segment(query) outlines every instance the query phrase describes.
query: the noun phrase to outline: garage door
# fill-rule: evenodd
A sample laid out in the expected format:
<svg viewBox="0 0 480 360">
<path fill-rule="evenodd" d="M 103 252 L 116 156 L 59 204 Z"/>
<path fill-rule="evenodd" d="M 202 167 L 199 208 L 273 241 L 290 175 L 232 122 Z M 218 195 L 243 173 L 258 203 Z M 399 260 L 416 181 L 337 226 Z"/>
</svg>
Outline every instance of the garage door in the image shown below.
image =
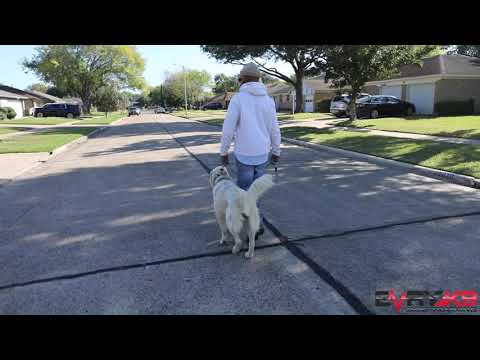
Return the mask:
<svg viewBox="0 0 480 360">
<path fill-rule="evenodd" d="M 429 84 L 412 84 L 407 86 L 407 100 L 415 105 L 417 113 L 422 114 L 433 114 L 434 96 L 434 83 Z"/>
<path fill-rule="evenodd" d="M 401 86 L 385 86 L 381 88 L 381 94 L 384 95 L 388 95 L 397 97 L 397 98 L 401 99 Z"/>
</svg>

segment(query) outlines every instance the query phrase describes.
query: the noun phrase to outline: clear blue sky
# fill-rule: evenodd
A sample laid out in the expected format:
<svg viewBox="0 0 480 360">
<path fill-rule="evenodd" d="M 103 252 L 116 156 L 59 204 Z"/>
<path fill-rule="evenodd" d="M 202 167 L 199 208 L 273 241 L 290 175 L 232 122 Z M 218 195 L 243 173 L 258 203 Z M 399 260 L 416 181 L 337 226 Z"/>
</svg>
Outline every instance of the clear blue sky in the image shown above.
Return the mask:
<svg viewBox="0 0 480 360">
<path fill-rule="evenodd" d="M 149 85 L 155 86 L 160 84 L 164 80 L 165 71 L 172 71 L 181 69 L 181 66 L 191 69 L 204 70 L 208 71 L 212 76 L 218 73 L 224 73 L 229 75 L 236 74 L 240 71 L 241 66 L 228 65 L 220 64 L 203 53 L 198 45 L 138 45 L 137 49 L 146 61 L 146 67 L 144 75 Z M 0 45 L 0 83 L 18 88 L 23 89 L 32 84 L 40 81 L 36 76 L 31 73 L 25 73 L 20 64 L 24 58 L 31 58 L 34 53 L 35 46 L 15 45 Z M 286 64 L 275 64 L 280 71 L 292 73 L 290 65 Z"/>
</svg>

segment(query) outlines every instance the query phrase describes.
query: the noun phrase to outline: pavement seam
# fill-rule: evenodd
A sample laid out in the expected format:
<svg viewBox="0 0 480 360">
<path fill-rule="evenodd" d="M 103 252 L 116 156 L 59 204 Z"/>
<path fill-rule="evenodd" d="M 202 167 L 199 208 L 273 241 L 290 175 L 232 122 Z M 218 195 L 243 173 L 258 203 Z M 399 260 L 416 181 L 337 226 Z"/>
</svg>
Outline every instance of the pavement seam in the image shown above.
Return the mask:
<svg viewBox="0 0 480 360">
<path fill-rule="evenodd" d="M 344 300 L 348 304 L 360 315 L 374 315 L 375 313 L 368 309 L 366 305 L 342 283 L 333 277 L 330 273 L 311 258 L 295 244 L 289 241 L 288 237 L 284 236 L 279 230 L 264 217 L 265 226 L 281 241 L 279 245 L 283 245 L 290 253 L 305 264 L 326 283 L 336 291 Z M 173 136 L 170 132 L 163 124 L 159 123 L 162 128 L 189 154 L 197 160 L 205 170 L 209 173 L 211 169 L 198 158 L 198 157 L 188 150 L 186 146 L 179 140 Z"/>
<path fill-rule="evenodd" d="M 204 258 L 209 257 L 216 257 L 229 255 L 233 256 L 231 250 L 224 250 L 222 251 L 203 253 L 187 256 L 160 260 L 148 262 L 104 268 L 84 272 L 62 275 L 46 278 L 42 278 L 29 281 L 9 284 L 0 286 L 0 291 L 5 290 L 9 290 L 15 288 L 25 287 L 38 284 L 59 281 L 68 280 L 86 277 L 104 273 L 108 273 L 129 270 L 139 268 L 145 268 L 149 266 L 157 266 L 170 263 L 175 263 Z M 280 243 L 276 243 L 274 244 L 267 244 L 256 247 L 255 250 L 261 250 L 266 248 L 277 247 L 283 245 Z"/>
<path fill-rule="evenodd" d="M 480 216 L 480 211 L 476 211 L 472 212 L 464 213 L 452 215 L 445 215 L 423 219 L 419 219 L 396 223 L 392 223 L 371 227 L 355 229 L 335 233 L 331 233 L 316 235 L 311 235 L 296 239 L 291 239 L 290 242 L 300 242 L 317 239 L 324 238 L 335 237 L 339 237 L 362 232 L 381 230 L 398 226 L 427 223 L 429 222 L 450 219 L 467 217 L 474 216 Z"/>
</svg>

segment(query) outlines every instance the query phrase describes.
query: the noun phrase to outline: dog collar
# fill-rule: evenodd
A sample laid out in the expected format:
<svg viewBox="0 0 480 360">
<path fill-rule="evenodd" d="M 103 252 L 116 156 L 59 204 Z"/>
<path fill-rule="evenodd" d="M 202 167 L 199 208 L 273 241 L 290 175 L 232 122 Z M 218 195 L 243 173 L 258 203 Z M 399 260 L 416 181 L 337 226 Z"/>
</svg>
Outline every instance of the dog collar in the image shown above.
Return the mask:
<svg viewBox="0 0 480 360">
<path fill-rule="evenodd" d="M 222 176 L 216 179 L 215 180 L 215 184 L 213 185 L 217 185 L 220 181 L 226 180 L 230 180 L 232 179 L 227 176 Z"/>
</svg>

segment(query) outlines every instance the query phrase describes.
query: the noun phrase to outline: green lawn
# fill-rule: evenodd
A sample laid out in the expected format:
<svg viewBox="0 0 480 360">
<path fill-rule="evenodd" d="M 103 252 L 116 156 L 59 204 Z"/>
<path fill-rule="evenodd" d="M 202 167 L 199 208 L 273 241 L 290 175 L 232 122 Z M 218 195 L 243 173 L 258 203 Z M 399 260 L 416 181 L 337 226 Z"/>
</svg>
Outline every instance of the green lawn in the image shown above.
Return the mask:
<svg viewBox="0 0 480 360">
<path fill-rule="evenodd" d="M 400 118 L 386 118 L 367 120 L 355 120 L 352 124 L 349 120 L 336 124 L 339 126 L 350 126 L 360 128 L 405 132 L 431 135 L 457 137 L 480 139 L 480 116 L 449 116 L 447 117 L 422 117 Z"/>
<path fill-rule="evenodd" d="M 80 127 L 75 128 L 64 128 L 54 129 L 40 133 L 21 135 L 0 141 L 0 153 L 18 153 L 41 152 L 49 152 L 59 147 L 85 135 L 95 130 L 95 127 Z"/>
<path fill-rule="evenodd" d="M 6 134 L 18 132 L 23 131 L 27 131 L 31 129 L 32 128 L 24 128 L 14 127 L 10 128 L 0 127 L 0 135 L 4 135 Z"/>
<path fill-rule="evenodd" d="M 76 119 L 70 119 L 62 117 L 46 117 L 42 118 L 28 117 L 24 117 L 26 118 L 22 118 L 13 120 L 0 120 L 0 124 L 14 124 L 37 125 L 54 125 L 66 123 L 74 121 Z"/>
<path fill-rule="evenodd" d="M 349 131 L 319 129 L 308 127 L 290 127 L 281 129 L 283 136 L 334 147 L 340 148 L 419 165 L 480 178 L 480 147 L 471 145 L 461 145 L 435 142 L 431 141 L 405 139 L 374 135 Z"/>
<path fill-rule="evenodd" d="M 205 111 L 200 110 L 189 112 L 188 118 L 197 118 L 208 123 L 219 125 L 222 125 L 226 114 L 226 110 L 217 110 Z M 308 121 L 310 120 L 325 119 L 331 118 L 331 115 L 327 113 L 300 113 L 292 114 L 280 112 L 276 114 L 279 121 L 291 120 Z M 184 111 L 179 111 L 171 113 L 172 115 L 187 118 Z"/>
<path fill-rule="evenodd" d="M 72 124 L 78 125 L 87 124 L 87 125 L 98 124 L 102 125 L 103 124 L 109 124 L 128 115 L 126 112 L 116 112 L 111 114 L 109 114 L 106 118 L 105 116 L 87 119 L 84 119 L 76 121 Z"/>
<path fill-rule="evenodd" d="M 282 121 L 287 120 L 302 120 L 300 121 L 318 120 L 332 118 L 332 115 L 329 113 L 297 113 L 293 114 L 289 113 L 284 113 L 279 112 L 277 115 L 278 120 Z"/>
</svg>

